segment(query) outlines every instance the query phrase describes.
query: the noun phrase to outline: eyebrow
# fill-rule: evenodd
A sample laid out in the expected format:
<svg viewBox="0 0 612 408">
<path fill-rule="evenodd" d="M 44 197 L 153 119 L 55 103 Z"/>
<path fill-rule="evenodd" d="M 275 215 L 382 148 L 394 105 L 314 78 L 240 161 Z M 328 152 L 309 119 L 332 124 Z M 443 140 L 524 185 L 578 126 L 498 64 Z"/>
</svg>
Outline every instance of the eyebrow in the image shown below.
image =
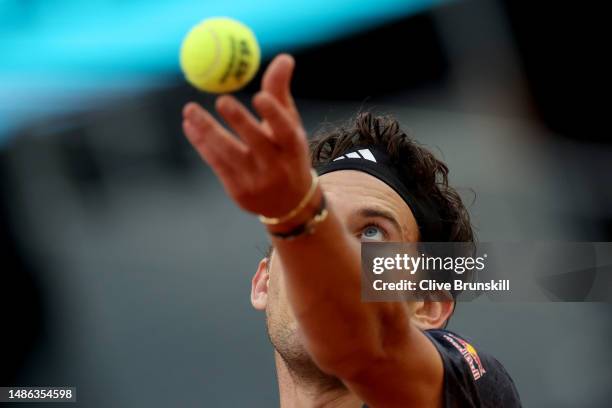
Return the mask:
<svg viewBox="0 0 612 408">
<path fill-rule="evenodd" d="M 363 208 L 358 211 L 358 215 L 365 218 L 371 218 L 378 217 L 383 218 L 391 222 L 401 236 L 403 231 L 399 223 L 394 215 L 390 212 L 382 209 L 374 208 Z"/>
</svg>

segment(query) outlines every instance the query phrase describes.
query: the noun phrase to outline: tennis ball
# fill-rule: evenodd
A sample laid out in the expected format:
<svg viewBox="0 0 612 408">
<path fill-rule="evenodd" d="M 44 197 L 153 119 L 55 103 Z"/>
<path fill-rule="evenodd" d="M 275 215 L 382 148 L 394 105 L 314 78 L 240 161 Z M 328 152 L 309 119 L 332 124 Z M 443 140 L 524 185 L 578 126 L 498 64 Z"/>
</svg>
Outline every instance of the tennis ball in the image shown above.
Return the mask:
<svg viewBox="0 0 612 408">
<path fill-rule="evenodd" d="M 253 78 L 257 71 L 260 63 L 260 49 L 254 34 L 247 26 L 236 20 L 222 17 L 217 17 L 204 20 L 192 28 L 183 40 L 180 52 L 180 62 L 181 68 L 188 82 L 200 90 L 212 93 L 223 93 L 236 91 L 244 86 Z"/>
</svg>

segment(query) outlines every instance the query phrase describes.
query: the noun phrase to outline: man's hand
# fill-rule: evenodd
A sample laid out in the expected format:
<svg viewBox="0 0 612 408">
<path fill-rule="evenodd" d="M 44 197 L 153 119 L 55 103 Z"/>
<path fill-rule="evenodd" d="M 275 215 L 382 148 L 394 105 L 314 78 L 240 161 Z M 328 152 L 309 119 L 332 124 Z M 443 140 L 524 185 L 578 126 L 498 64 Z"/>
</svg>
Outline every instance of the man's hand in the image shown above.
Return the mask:
<svg viewBox="0 0 612 408">
<path fill-rule="evenodd" d="M 183 129 L 188 139 L 204 160 L 210 165 L 231 198 L 244 210 L 270 217 L 282 216 L 296 206 L 309 189 L 311 181 L 309 157 L 306 136 L 290 90 L 290 82 L 295 63 L 291 56 L 283 54 L 276 57 L 269 65 L 263 77 L 261 91 L 253 97 L 252 105 L 263 120 L 259 120 L 232 96 L 224 95 L 217 98 L 216 109 L 234 133 L 227 130 L 208 112 L 196 103 L 188 103 L 183 110 Z"/>
</svg>

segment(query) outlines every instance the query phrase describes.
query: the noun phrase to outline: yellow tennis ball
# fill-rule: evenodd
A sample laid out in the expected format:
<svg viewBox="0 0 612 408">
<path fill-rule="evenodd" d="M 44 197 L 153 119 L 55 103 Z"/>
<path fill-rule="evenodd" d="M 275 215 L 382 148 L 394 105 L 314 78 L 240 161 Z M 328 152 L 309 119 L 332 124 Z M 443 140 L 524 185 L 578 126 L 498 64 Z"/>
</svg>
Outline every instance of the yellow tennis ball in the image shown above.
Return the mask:
<svg viewBox="0 0 612 408">
<path fill-rule="evenodd" d="M 216 17 L 204 20 L 192 28 L 183 40 L 180 52 L 180 64 L 187 81 L 200 90 L 212 93 L 223 93 L 236 91 L 244 86 L 253 78 L 257 71 L 260 63 L 260 49 L 254 34 L 247 26 L 236 20 L 222 17 Z"/>
</svg>

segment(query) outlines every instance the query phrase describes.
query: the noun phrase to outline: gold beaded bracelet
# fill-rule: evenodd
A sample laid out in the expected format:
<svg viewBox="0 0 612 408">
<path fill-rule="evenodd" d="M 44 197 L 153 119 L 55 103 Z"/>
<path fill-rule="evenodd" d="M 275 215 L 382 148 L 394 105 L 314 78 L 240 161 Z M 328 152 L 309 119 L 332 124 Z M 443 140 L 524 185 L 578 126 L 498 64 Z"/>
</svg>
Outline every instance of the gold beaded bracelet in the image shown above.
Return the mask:
<svg viewBox="0 0 612 408">
<path fill-rule="evenodd" d="M 319 182 L 317 174 L 315 170 L 311 168 L 311 174 L 312 178 L 311 185 L 309 190 L 296 207 L 286 214 L 280 217 L 266 217 L 262 215 L 259 215 L 259 221 L 266 225 L 277 225 L 292 219 L 302 211 L 310 201 L 316 191 Z"/>
<path fill-rule="evenodd" d="M 326 196 L 322 195 L 320 204 L 316 213 L 314 216 L 304 223 L 298 226 L 287 232 L 270 232 L 268 233 L 274 237 L 279 238 L 285 240 L 292 240 L 300 236 L 312 234 L 320 223 L 322 223 L 327 217 L 329 212 L 326 207 L 326 202 L 325 197 Z"/>
</svg>

